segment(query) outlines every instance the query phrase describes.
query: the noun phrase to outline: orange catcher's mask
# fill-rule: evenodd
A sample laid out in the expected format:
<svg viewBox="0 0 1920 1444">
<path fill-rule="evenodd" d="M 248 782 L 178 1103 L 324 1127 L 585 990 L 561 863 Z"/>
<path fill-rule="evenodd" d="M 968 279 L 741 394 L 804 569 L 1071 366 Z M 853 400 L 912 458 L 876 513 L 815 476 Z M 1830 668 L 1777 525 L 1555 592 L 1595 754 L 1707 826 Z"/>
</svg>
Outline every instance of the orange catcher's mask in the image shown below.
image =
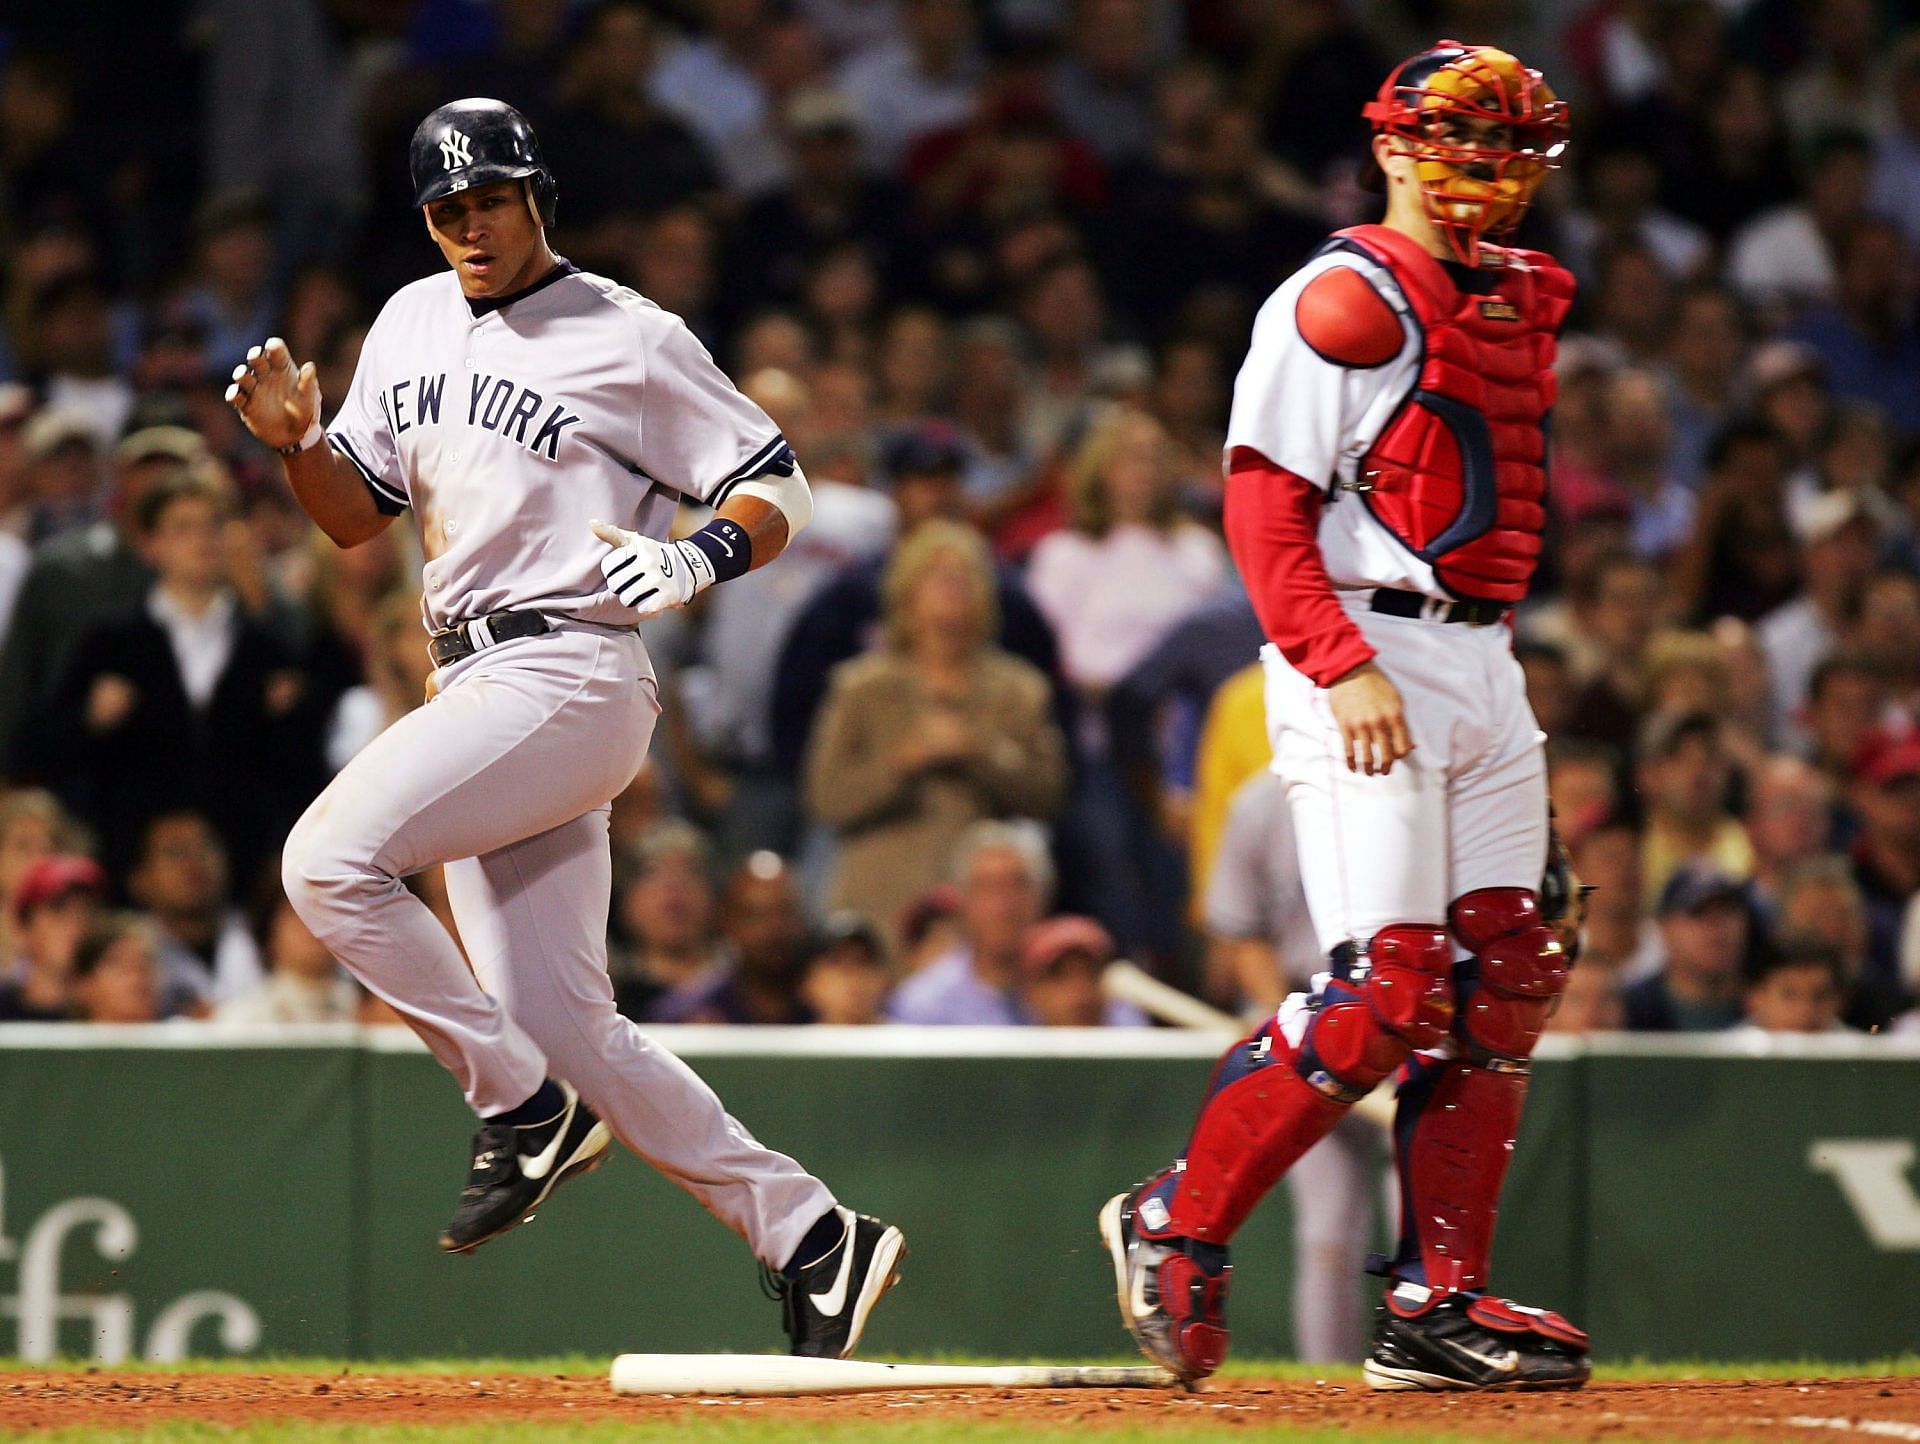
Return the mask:
<svg viewBox="0 0 1920 1444">
<path fill-rule="evenodd" d="M 1446 40 L 1404 62 L 1391 73 L 1363 114 L 1377 132 L 1394 138 L 1398 150 L 1413 157 L 1425 208 L 1461 262 L 1476 264 L 1480 239 L 1504 236 L 1520 222 L 1547 170 L 1556 168 L 1567 142 L 1567 110 L 1540 74 L 1503 50 Z"/>
</svg>

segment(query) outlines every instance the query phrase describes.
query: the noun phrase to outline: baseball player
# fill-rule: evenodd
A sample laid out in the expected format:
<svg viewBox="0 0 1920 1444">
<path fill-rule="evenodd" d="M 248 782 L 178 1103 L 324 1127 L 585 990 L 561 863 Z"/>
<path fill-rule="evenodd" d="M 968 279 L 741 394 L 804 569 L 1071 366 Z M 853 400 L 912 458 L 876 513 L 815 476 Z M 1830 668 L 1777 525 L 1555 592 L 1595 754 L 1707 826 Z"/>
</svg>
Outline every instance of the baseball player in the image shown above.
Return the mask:
<svg viewBox="0 0 1920 1444">
<path fill-rule="evenodd" d="M 369 331 L 348 396 L 325 432 L 313 363 L 297 364 L 277 337 L 250 352 L 226 396 L 254 435 L 280 452 L 294 496 L 337 545 L 358 546 L 410 509 L 425 554 L 423 604 L 437 695 L 359 752 L 296 823 L 283 852 L 285 890 L 301 918 L 369 990 L 395 1007 L 458 1080 L 479 1117 L 469 1179 L 440 1247 L 466 1253 L 529 1219 L 559 1183 L 598 1164 L 615 1135 L 740 1234 L 773 1275 L 795 1354 L 849 1356 L 904 1251 L 900 1231 L 840 1206 L 823 1182 L 755 1140 L 693 1072 L 616 1013 L 604 952 L 610 889 L 609 802 L 639 771 L 661 704 L 637 623 L 774 559 L 810 518 L 809 489 L 791 451 L 768 416 L 738 392 L 680 320 L 622 285 L 578 270 L 548 248 L 557 189 L 525 117 L 501 102 L 474 98 L 439 107 L 414 132 L 409 157 L 416 202 L 450 269 L 399 290 Z M 402 879 L 442 862 L 467 960 Z M 664 540 L 682 499 L 713 507 L 713 519 L 682 542 Z"/>
<path fill-rule="evenodd" d="M 1546 255 L 1501 246 L 1565 144 L 1565 109 L 1539 74 L 1500 50 L 1447 41 L 1400 64 L 1365 110 L 1388 200 L 1384 223 L 1340 231 L 1263 305 L 1235 391 L 1228 437 L 1228 537 L 1265 631 L 1269 729 L 1297 835 L 1306 899 L 1327 970 L 1217 1065 L 1183 1158 L 1102 1211 L 1125 1321 L 1147 1353 L 1187 1379 L 1211 1373 L 1225 1356 L 1229 1240 L 1260 1197 L 1365 1094 L 1401 1069 L 1395 1142 L 1403 1227 L 1364 1373 L 1375 1389 L 1576 1388 L 1588 1378 L 1587 1336 L 1560 1317 L 1485 1292 L 1495 1210 L 1527 1087 L 1528 1060 L 1569 963 L 1539 901 L 1550 833 L 1542 743 L 1504 623 L 1534 574 L 1544 522 L 1545 419 L 1554 399 L 1555 336 L 1571 305 L 1572 279 Z"/>
</svg>

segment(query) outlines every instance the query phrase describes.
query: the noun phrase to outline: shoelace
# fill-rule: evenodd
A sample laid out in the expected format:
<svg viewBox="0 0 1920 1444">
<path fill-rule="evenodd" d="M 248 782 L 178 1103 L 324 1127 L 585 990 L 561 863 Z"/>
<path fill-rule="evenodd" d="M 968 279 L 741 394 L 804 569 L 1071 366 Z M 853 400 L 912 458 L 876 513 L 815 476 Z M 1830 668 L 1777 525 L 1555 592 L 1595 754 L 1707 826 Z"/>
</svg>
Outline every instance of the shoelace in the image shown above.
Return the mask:
<svg viewBox="0 0 1920 1444">
<path fill-rule="evenodd" d="M 759 1281 L 762 1295 L 781 1304 L 784 1330 L 791 1341 L 798 1342 L 801 1331 L 801 1290 L 789 1279 L 762 1263 L 759 1266 Z"/>
</svg>

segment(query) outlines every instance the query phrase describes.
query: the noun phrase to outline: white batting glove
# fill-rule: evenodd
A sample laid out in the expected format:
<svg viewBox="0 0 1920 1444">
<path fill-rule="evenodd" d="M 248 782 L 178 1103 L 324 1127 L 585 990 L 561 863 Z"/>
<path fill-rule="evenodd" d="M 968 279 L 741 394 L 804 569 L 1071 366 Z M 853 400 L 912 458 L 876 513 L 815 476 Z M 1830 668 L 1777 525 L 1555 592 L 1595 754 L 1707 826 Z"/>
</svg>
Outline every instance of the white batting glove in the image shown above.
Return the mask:
<svg viewBox="0 0 1920 1444">
<path fill-rule="evenodd" d="M 713 565 L 700 549 L 685 542 L 663 542 L 602 522 L 589 522 L 592 533 L 612 549 L 600 561 L 601 570 L 614 594 L 643 618 L 686 605 L 716 579 Z"/>
</svg>

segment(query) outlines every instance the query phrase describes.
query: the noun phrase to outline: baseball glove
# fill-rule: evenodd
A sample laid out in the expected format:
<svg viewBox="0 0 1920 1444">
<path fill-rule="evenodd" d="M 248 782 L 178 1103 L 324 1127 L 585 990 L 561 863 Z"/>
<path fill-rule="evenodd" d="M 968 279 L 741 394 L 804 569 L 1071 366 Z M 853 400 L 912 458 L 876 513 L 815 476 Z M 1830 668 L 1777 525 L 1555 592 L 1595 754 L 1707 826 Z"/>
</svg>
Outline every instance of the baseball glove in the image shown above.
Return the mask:
<svg viewBox="0 0 1920 1444">
<path fill-rule="evenodd" d="M 1559 942 L 1570 966 L 1579 958 L 1581 933 L 1587 914 L 1587 899 L 1593 889 L 1581 883 L 1574 869 L 1570 855 L 1556 828 L 1550 824 L 1549 852 L 1539 891 L 1539 909 L 1542 917 Z"/>
</svg>

